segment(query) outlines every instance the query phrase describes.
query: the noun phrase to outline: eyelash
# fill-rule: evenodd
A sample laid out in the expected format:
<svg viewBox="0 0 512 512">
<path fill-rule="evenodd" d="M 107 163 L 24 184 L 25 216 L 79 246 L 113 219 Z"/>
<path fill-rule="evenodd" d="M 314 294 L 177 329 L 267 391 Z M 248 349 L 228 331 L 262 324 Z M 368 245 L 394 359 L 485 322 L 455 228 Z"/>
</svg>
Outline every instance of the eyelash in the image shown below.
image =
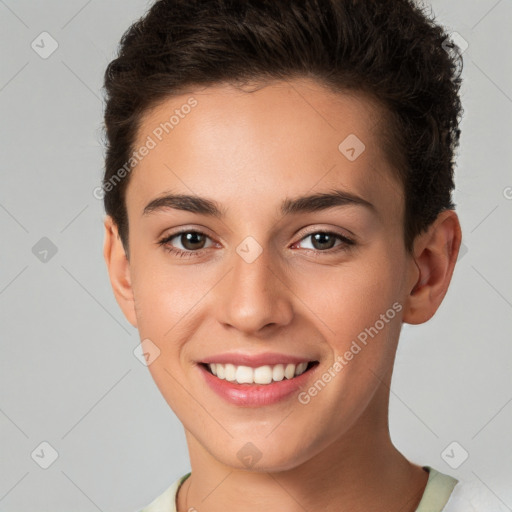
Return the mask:
<svg viewBox="0 0 512 512">
<path fill-rule="evenodd" d="M 203 235 L 210 239 L 205 233 L 195 230 L 184 230 L 172 234 L 161 239 L 157 242 L 159 246 L 162 246 L 164 250 L 178 257 L 196 257 L 201 256 L 201 254 L 208 249 L 201 249 L 196 251 L 176 249 L 175 247 L 169 245 L 169 242 L 173 239 L 183 234 L 191 234 L 189 233 Z M 314 253 L 315 257 L 319 256 L 323 253 L 332 254 L 344 251 L 348 251 L 350 247 L 356 245 L 355 241 L 341 234 L 329 231 L 319 230 L 310 233 L 301 238 L 299 242 L 316 234 L 324 234 L 333 235 L 343 243 L 334 248 L 326 250 L 306 249 L 306 250 Z"/>
</svg>

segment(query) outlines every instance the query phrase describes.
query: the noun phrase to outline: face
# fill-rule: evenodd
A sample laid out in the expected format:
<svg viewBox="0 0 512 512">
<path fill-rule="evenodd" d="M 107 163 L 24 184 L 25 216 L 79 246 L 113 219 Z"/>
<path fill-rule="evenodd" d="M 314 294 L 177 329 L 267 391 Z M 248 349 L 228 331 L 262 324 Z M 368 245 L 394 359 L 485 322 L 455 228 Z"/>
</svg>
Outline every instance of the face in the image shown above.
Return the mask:
<svg viewBox="0 0 512 512">
<path fill-rule="evenodd" d="M 158 387 L 190 435 L 205 454 L 232 467 L 247 468 L 243 450 L 257 454 L 254 469 L 283 469 L 297 466 L 343 438 L 357 425 L 363 429 L 385 418 L 381 379 L 390 376 L 402 319 L 402 306 L 414 282 L 413 265 L 403 243 L 404 194 L 379 144 L 382 112 L 377 105 L 361 95 L 334 94 L 311 80 L 273 82 L 247 93 L 228 85 L 217 85 L 170 98 L 145 115 L 134 147 L 150 147 L 132 172 L 126 195 L 129 229 L 130 260 L 127 268 L 128 298 L 120 304 L 126 316 L 137 328 L 150 356 L 149 369 Z M 231 383 L 233 367 L 211 367 L 219 376 L 212 375 L 202 363 L 214 362 L 235 364 L 235 376 L 243 382 L 248 367 L 264 381 L 270 375 L 278 381 L 268 384 Z M 278 379 L 288 363 L 313 362 L 300 377 Z M 190 199 L 161 199 L 172 195 L 188 195 Z"/>
</svg>

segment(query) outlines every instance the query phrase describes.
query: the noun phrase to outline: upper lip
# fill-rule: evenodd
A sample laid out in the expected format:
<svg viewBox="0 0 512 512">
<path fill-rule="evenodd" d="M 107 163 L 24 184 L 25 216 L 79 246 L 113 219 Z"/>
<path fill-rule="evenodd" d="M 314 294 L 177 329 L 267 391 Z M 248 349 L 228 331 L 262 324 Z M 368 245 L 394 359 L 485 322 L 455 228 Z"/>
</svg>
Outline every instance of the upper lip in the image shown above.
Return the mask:
<svg viewBox="0 0 512 512">
<path fill-rule="evenodd" d="M 298 364 L 304 362 L 308 363 L 315 360 L 314 358 L 300 357 L 292 355 L 288 355 L 279 353 L 271 353 L 269 352 L 257 354 L 252 354 L 231 352 L 231 353 L 218 354 L 201 361 L 202 363 L 207 364 L 219 363 L 222 364 L 232 364 L 236 366 L 246 366 L 256 368 L 261 366 L 283 364 L 285 365 L 289 363 Z"/>
</svg>

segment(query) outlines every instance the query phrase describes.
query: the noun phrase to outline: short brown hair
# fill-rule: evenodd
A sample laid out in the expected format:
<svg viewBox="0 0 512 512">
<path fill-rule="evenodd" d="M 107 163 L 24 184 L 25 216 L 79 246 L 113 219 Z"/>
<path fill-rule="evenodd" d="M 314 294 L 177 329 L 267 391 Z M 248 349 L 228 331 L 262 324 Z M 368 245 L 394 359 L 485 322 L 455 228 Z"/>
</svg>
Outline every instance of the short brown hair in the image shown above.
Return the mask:
<svg viewBox="0 0 512 512">
<path fill-rule="evenodd" d="M 392 143 L 391 160 L 405 193 L 404 244 L 411 251 L 414 238 L 431 224 L 442 210 L 455 208 L 452 202 L 454 155 L 460 136 L 459 123 L 462 113 L 459 95 L 462 65 L 461 53 L 430 14 L 410 0 L 159 0 L 123 34 L 116 58 L 109 63 L 104 75 L 104 88 L 106 92 L 105 127 L 107 142 L 103 183 L 105 211 L 115 220 L 125 250 L 128 255 L 128 224 L 125 195 L 130 173 L 115 186 L 105 187 L 130 158 L 143 113 L 188 86 L 251 82 L 298 77 L 311 77 L 336 91 L 353 90 L 368 93 L 390 112 L 389 137 Z"/>
</svg>

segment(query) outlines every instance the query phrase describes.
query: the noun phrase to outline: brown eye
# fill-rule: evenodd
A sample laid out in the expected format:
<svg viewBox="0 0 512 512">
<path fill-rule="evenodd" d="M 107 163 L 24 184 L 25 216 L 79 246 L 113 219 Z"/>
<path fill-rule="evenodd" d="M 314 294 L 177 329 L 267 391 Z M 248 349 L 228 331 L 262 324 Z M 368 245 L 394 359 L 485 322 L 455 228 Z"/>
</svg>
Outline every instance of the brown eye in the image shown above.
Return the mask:
<svg viewBox="0 0 512 512">
<path fill-rule="evenodd" d="M 181 257 L 189 257 L 201 255 L 202 251 L 205 247 L 205 242 L 211 238 L 201 232 L 188 230 L 179 232 L 169 235 L 158 241 L 158 244 L 164 248 L 168 252 Z M 176 247 L 175 244 L 182 247 Z"/>
<path fill-rule="evenodd" d="M 187 232 L 179 235 L 182 246 L 187 250 L 192 250 L 203 249 L 205 241 L 205 237 L 203 234 L 196 232 Z"/>
<path fill-rule="evenodd" d="M 349 249 L 349 246 L 355 245 L 354 241 L 338 233 L 322 231 L 318 231 L 309 234 L 302 238 L 299 244 L 308 239 L 311 239 L 311 247 L 304 247 L 307 249 L 314 250 L 318 252 L 336 252 L 339 250 Z M 341 243 L 336 243 L 338 241 Z"/>
<path fill-rule="evenodd" d="M 321 232 L 311 235 L 313 243 L 312 245 L 316 247 L 315 248 L 320 250 L 325 249 L 331 249 L 334 245 L 336 241 L 337 237 L 336 237 L 328 233 Z"/>
</svg>

